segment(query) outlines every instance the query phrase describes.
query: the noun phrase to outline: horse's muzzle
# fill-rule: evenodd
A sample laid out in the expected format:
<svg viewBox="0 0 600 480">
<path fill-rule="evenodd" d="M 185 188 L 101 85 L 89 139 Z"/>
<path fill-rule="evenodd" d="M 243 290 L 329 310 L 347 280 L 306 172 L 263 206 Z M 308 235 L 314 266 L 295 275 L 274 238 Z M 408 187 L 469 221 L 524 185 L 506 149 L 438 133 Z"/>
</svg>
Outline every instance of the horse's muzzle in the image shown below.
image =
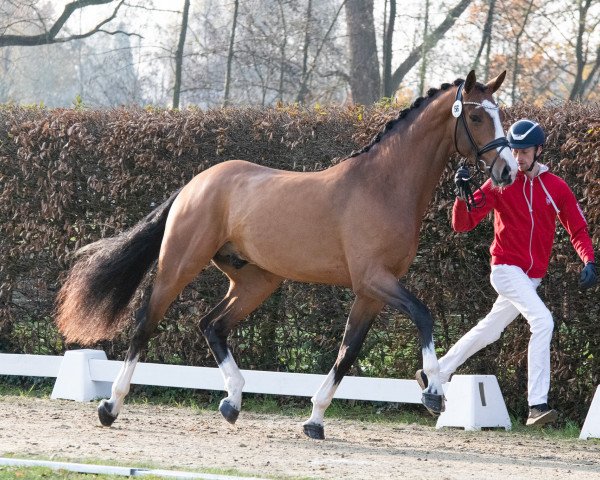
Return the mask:
<svg viewBox="0 0 600 480">
<path fill-rule="evenodd" d="M 510 185 L 513 181 L 513 177 L 511 174 L 511 169 L 507 166 L 505 166 L 498 181 L 498 185 L 502 186 L 506 186 Z"/>
</svg>

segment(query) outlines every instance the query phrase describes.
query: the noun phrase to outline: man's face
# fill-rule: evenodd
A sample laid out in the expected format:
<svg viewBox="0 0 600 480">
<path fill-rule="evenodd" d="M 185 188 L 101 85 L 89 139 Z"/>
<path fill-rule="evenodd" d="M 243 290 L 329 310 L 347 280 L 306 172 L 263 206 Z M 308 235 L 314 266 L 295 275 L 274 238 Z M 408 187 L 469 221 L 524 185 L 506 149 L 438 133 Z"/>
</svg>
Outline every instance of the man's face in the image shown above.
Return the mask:
<svg viewBox="0 0 600 480">
<path fill-rule="evenodd" d="M 527 171 L 531 166 L 535 158 L 536 148 L 538 149 L 538 154 L 541 153 L 541 146 L 539 147 L 532 146 L 527 148 L 521 149 L 513 148 L 512 151 L 514 157 L 517 162 L 519 170 L 523 172 Z"/>
</svg>

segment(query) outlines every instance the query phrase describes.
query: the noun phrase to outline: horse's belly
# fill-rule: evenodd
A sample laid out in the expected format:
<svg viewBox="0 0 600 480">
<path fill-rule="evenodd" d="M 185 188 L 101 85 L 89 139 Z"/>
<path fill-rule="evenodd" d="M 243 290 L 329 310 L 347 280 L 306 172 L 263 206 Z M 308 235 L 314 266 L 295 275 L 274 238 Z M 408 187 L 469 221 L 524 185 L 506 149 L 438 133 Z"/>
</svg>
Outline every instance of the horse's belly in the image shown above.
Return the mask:
<svg viewBox="0 0 600 480">
<path fill-rule="evenodd" d="M 347 286 L 351 285 L 349 272 L 344 258 L 341 252 L 333 252 L 326 249 L 313 248 L 305 243 L 291 243 L 282 242 L 276 245 L 268 242 L 247 243 L 239 246 L 240 256 L 249 262 L 279 276 L 293 280 L 302 282 L 332 284 Z"/>
</svg>

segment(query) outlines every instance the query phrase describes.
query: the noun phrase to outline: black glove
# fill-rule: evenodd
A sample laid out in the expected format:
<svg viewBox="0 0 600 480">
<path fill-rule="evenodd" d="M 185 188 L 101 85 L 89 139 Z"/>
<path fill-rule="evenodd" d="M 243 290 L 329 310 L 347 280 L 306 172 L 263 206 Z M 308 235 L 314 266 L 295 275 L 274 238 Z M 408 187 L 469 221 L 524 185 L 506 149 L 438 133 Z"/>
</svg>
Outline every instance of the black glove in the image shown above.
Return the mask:
<svg viewBox="0 0 600 480">
<path fill-rule="evenodd" d="M 471 176 L 469 170 L 469 168 L 465 165 L 463 165 L 458 168 L 455 175 L 454 180 L 457 190 L 457 196 L 468 202 L 470 196 L 472 196 L 472 193 L 470 185 Z"/>
<path fill-rule="evenodd" d="M 594 262 L 588 262 L 582 270 L 580 275 L 579 286 L 583 291 L 594 286 L 597 282 L 597 276 L 595 264 Z"/>
</svg>

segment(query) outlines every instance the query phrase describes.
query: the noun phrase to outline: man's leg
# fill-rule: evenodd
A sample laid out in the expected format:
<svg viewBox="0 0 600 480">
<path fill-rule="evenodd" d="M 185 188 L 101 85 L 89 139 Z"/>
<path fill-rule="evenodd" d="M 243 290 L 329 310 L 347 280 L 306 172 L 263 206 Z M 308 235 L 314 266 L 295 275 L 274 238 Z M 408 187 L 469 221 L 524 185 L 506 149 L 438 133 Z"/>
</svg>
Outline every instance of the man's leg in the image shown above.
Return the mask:
<svg viewBox="0 0 600 480">
<path fill-rule="evenodd" d="M 519 310 L 515 307 L 509 299 L 500 294 L 487 316 L 478 322 L 479 323 L 457 341 L 455 345 L 439 360 L 440 370 L 440 379 L 442 383 L 446 383 L 459 366 L 479 350 L 499 339 L 502 332 L 519 314 Z M 502 276 L 504 271 L 508 282 L 512 272 L 511 267 L 503 266 L 493 266 L 491 275 Z M 427 384 L 427 378 L 420 369 L 415 376 L 422 388 Z"/>
<path fill-rule="evenodd" d="M 492 278 L 493 287 L 511 301 L 529 323 L 531 334 L 528 351 L 528 403 L 530 408 L 527 426 L 539 426 L 553 422 L 557 419 L 558 413 L 549 407 L 547 403 L 550 380 L 550 346 L 554 324 L 551 313 L 539 297 L 536 290 L 542 279 L 529 279 L 522 270 L 513 266 L 514 271 L 511 275 L 511 281 L 507 282 L 502 278 Z"/>
<path fill-rule="evenodd" d="M 507 274 L 495 275 L 493 271 L 491 278 L 492 284 L 496 290 L 513 304 L 529 323 L 531 334 L 528 352 L 528 400 L 530 406 L 547 403 L 547 399 L 550 382 L 550 344 L 554 325 L 552 315 L 538 295 L 536 290 L 540 283 L 541 279 L 530 279 L 519 267 L 505 267 L 512 270 Z"/>
<path fill-rule="evenodd" d="M 502 295 L 499 295 L 491 310 L 486 317 L 479 321 L 478 324 L 457 341 L 457 342 L 444 356 L 439 359 L 440 369 L 440 378 L 443 383 L 447 382 L 456 369 L 466 361 L 470 357 L 483 348 L 499 339 L 502 332 L 519 314 L 518 309 L 506 298 Z"/>
</svg>

